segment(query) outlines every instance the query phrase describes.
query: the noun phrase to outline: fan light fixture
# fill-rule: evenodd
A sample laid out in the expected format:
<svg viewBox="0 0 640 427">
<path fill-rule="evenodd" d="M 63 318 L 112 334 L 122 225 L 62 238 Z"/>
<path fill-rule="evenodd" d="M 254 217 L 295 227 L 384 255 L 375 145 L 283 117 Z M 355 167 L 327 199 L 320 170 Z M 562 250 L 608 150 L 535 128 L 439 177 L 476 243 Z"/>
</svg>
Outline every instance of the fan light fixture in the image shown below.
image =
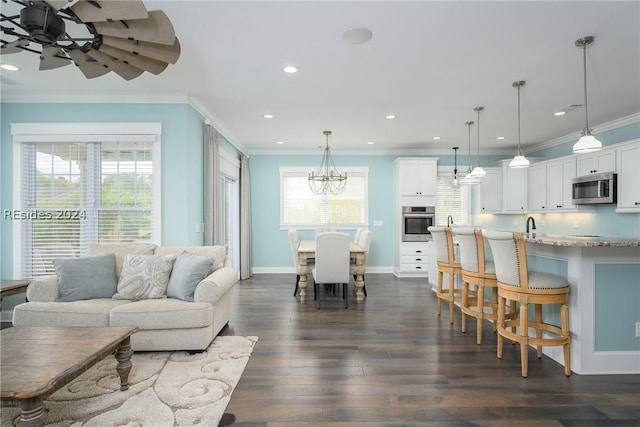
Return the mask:
<svg viewBox="0 0 640 427">
<path fill-rule="evenodd" d="M 468 121 L 464 123 L 468 128 L 468 157 L 469 163 L 468 170 L 466 175 L 460 182 L 461 185 L 476 185 L 481 183 L 481 179 L 477 177 L 472 176 L 471 163 L 471 126 L 475 123 L 472 121 Z"/>
<path fill-rule="evenodd" d="M 526 81 L 517 81 L 512 84 L 513 87 L 517 88 L 518 92 L 518 148 L 516 156 L 510 161 L 509 166 L 511 168 L 526 168 L 530 166 L 530 161 L 522 154 L 521 145 L 521 123 L 520 116 L 521 118 L 520 109 L 520 88 L 525 85 Z"/>
<path fill-rule="evenodd" d="M 480 131 L 479 133 L 480 125 L 479 127 L 480 121 L 480 112 L 485 108 L 480 106 L 473 109 L 477 112 L 478 123 L 477 130 L 477 164 L 475 168 L 471 172 L 471 176 L 482 179 L 486 175 L 486 171 L 480 166 L 479 156 L 480 148 Z"/>
<path fill-rule="evenodd" d="M 113 71 L 126 80 L 134 79 L 146 71 L 157 74 L 165 70 L 169 63 L 175 63 L 180 55 L 180 45 L 175 35 L 173 26 L 167 16 L 161 10 L 147 11 L 142 1 L 82 0 L 73 1 L 59 0 L 10 0 L 24 7 L 18 15 L 2 15 L 2 37 L 1 55 L 28 51 L 40 55 L 40 70 L 54 69 L 74 63 L 88 79 L 98 77 Z M 71 37 L 65 28 L 68 21 L 85 27 L 88 37 Z M 41 49 L 33 48 L 32 44 L 39 44 Z M 16 38 L 7 40 L 6 36 Z"/>
<path fill-rule="evenodd" d="M 460 182 L 457 177 L 457 171 L 458 173 L 457 164 L 457 150 L 460 148 L 456 146 L 457 147 L 453 147 L 454 153 L 454 169 L 452 185 L 453 188 L 457 188 L 460 187 Z"/>
<path fill-rule="evenodd" d="M 326 130 L 322 132 L 326 137 L 326 143 L 321 163 L 319 167 L 316 171 L 309 171 L 308 178 L 309 186 L 312 192 L 318 195 L 330 193 L 331 194 L 339 194 L 345 189 L 347 180 L 347 173 L 341 174 L 336 168 L 331 155 L 328 142 L 331 131 Z"/>
<path fill-rule="evenodd" d="M 584 96 L 585 118 L 585 126 L 582 131 L 579 139 L 573 146 L 573 153 L 587 153 L 602 150 L 602 143 L 594 137 L 588 123 L 587 83 L 586 52 L 587 46 L 591 44 L 595 39 L 591 35 L 577 40 L 576 40 L 575 45 L 583 48 Z"/>
</svg>

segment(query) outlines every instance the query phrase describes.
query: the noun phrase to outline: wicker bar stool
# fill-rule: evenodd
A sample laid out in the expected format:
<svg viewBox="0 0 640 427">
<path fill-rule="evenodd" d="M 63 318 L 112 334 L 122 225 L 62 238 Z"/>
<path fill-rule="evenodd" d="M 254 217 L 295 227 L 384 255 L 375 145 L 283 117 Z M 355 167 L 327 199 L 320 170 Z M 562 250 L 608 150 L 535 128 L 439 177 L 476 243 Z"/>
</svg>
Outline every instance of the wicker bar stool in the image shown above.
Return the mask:
<svg viewBox="0 0 640 427">
<path fill-rule="evenodd" d="M 460 259 L 462 271 L 461 326 L 462 332 L 466 333 L 466 325 L 467 315 L 475 317 L 477 324 L 477 334 L 476 341 L 479 346 L 482 342 L 482 322 L 484 318 L 492 321 L 494 333 L 496 329 L 496 323 L 498 319 L 497 280 L 494 263 L 485 259 L 485 248 L 483 235 L 481 229 L 465 228 L 458 227 L 453 229 L 453 235 L 458 243 L 460 251 Z M 491 295 L 491 301 L 485 301 L 485 287 Z M 470 288 L 470 284 L 476 287 L 475 294 Z M 513 317 L 508 312 L 507 317 Z"/>
<path fill-rule="evenodd" d="M 566 376 L 570 376 L 570 349 L 569 308 L 568 303 L 569 285 L 566 279 L 557 275 L 528 271 L 525 243 L 521 233 L 510 233 L 490 231 L 482 232 L 489 242 L 494 258 L 498 287 L 497 357 L 502 358 L 504 337 L 520 344 L 522 377 L 528 377 L 528 345 L 536 346 L 538 359 L 542 357 L 542 346 L 563 346 L 564 372 Z M 560 326 L 544 322 L 542 318 L 542 306 L 551 304 L 560 305 Z M 510 320 L 505 319 L 506 299 L 519 304 L 519 314 L 517 318 Z M 534 321 L 529 320 L 529 303 L 534 305 Z M 516 327 L 515 331 L 507 331 L 507 327 Z M 529 333 L 530 329 L 535 332 L 535 336 Z M 548 332 L 544 338 L 543 332 Z"/>
<path fill-rule="evenodd" d="M 438 227 L 432 226 L 427 228 L 431 234 L 436 245 L 437 263 L 438 278 L 436 296 L 437 294 L 437 315 L 441 316 L 441 304 L 443 300 L 449 302 L 449 313 L 450 323 L 454 324 L 454 305 L 456 301 L 460 302 L 462 298 L 462 289 L 455 289 L 455 275 L 461 275 L 462 271 L 459 258 L 454 255 L 454 248 L 453 244 L 452 231 L 450 227 Z M 444 288 L 443 281 L 443 275 L 448 273 L 448 286 Z"/>
</svg>

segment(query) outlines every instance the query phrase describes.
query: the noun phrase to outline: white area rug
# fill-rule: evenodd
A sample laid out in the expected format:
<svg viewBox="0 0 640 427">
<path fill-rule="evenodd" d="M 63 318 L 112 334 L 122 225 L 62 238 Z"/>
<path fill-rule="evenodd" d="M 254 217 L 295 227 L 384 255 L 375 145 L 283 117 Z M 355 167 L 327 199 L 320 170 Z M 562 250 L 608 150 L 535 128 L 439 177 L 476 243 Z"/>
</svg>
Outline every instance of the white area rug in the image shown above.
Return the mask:
<svg viewBox="0 0 640 427">
<path fill-rule="evenodd" d="M 216 338 L 205 352 L 193 354 L 181 351 L 167 352 L 148 352 L 134 353 L 132 360 L 133 366 L 129 377 L 130 389 L 120 392 L 119 377 L 115 369 L 116 363 L 115 357 L 109 356 L 45 400 L 46 413 L 43 419 L 44 425 L 57 427 L 104 426 L 146 426 L 153 427 L 186 426 L 217 426 L 226 408 L 232 393 L 244 370 L 258 337 L 221 336 Z M 19 408 L 2 407 L 1 426 L 15 425 L 20 412 Z"/>
</svg>

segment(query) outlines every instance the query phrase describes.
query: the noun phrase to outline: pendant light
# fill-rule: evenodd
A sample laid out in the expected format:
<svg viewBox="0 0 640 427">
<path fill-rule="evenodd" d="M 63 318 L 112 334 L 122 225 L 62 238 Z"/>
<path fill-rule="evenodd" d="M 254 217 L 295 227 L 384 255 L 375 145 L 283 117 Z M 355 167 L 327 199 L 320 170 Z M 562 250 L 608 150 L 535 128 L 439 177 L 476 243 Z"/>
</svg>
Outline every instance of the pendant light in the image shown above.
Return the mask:
<svg viewBox="0 0 640 427">
<path fill-rule="evenodd" d="M 457 165 L 457 150 L 460 148 L 456 146 L 457 147 L 453 147 L 454 153 L 454 169 L 452 185 L 453 188 L 459 188 L 460 186 L 460 181 L 458 180 L 457 173 L 458 172 Z"/>
<path fill-rule="evenodd" d="M 471 156 L 471 126 L 475 123 L 472 121 L 468 121 L 464 123 L 468 128 L 468 159 L 469 163 L 468 170 L 466 175 L 460 182 L 461 185 L 476 185 L 481 183 L 481 179 L 477 177 L 473 177 L 471 174 L 472 170 L 471 169 L 471 161 L 472 163 Z"/>
<path fill-rule="evenodd" d="M 584 96 L 585 118 L 585 126 L 582 131 L 580 139 L 573 145 L 573 153 L 587 153 L 602 150 L 602 143 L 593 136 L 589 127 L 588 120 L 587 86 L 586 52 L 586 48 L 594 41 L 594 37 L 589 36 L 576 40 L 575 45 L 583 48 L 583 64 L 584 86 Z"/>
<path fill-rule="evenodd" d="M 328 141 L 332 131 L 323 131 L 323 133 L 326 137 L 326 144 L 320 167 L 315 171 L 310 171 L 308 175 L 308 180 L 309 186 L 312 192 L 317 195 L 330 193 L 331 194 L 340 194 L 346 187 L 347 176 L 346 172 L 343 174 L 339 173 L 333 161 L 330 151 Z"/>
<path fill-rule="evenodd" d="M 485 107 L 475 107 L 473 110 L 477 112 L 478 123 L 477 130 L 477 164 L 475 168 L 471 172 L 471 176 L 479 178 L 483 178 L 486 174 L 486 172 L 480 165 L 479 157 L 480 147 L 480 131 L 479 133 L 480 125 L 479 127 L 480 121 L 480 113 Z"/>
<path fill-rule="evenodd" d="M 528 159 L 522 154 L 521 145 L 521 133 L 520 94 L 520 88 L 525 85 L 525 81 L 517 81 L 512 84 L 513 87 L 517 88 L 518 92 L 518 150 L 516 155 L 509 164 L 509 168 L 525 168 L 529 167 L 530 163 Z"/>
</svg>

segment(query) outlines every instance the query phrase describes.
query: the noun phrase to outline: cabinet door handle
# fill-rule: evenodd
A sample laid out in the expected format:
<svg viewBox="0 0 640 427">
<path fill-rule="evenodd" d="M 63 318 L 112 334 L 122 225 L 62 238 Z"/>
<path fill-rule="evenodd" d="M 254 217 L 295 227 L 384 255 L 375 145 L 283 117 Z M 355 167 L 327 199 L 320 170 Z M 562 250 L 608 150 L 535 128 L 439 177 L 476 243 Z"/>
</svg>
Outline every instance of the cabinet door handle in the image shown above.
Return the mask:
<svg viewBox="0 0 640 427">
<path fill-rule="evenodd" d="M 422 251 L 421 250 L 417 250 L 414 252 L 418 253 L 422 253 Z"/>
<path fill-rule="evenodd" d="M 415 262 L 416 261 L 419 262 L 423 260 L 420 258 L 416 258 Z"/>
<path fill-rule="evenodd" d="M 422 267 L 421 266 L 417 266 L 414 268 L 418 269 L 422 269 Z"/>
<path fill-rule="evenodd" d="M 639 204 L 640 206 L 640 202 L 635 202 L 634 205 L 638 206 Z"/>
<path fill-rule="evenodd" d="M 542 209 L 545 209 L 545 206 L 542 206 Z"/>
</svg>

